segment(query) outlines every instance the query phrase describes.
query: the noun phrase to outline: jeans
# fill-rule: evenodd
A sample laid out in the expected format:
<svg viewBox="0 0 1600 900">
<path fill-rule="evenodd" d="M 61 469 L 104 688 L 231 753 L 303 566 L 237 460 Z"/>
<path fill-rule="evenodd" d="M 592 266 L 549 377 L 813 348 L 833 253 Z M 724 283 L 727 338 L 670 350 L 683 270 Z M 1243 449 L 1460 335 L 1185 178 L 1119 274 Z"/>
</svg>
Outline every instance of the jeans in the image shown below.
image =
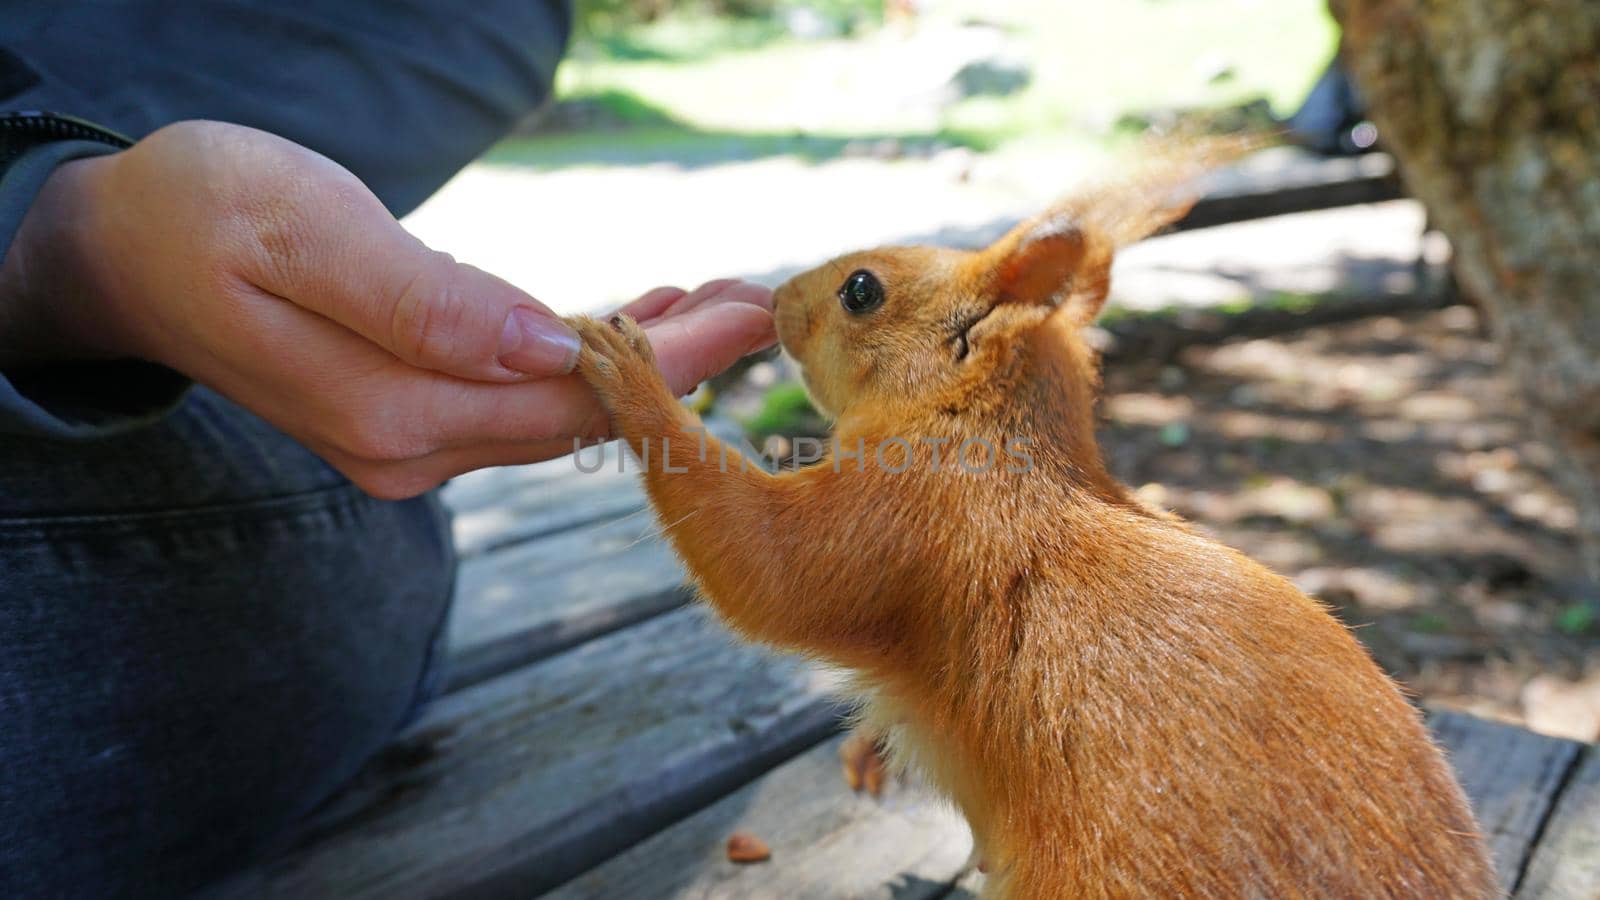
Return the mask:
<svg viewBox="0 0 1600 900">
<path fill-rule="evenodd" d="M 172 896 L 190 892 L 272 848 L 406 723 L 437 684 L 455 564 L 446 513 L 433 495 L 398 503 L 373 500 L 291 439 L 216 394 L 196 387 L 176 411 L 153 425 L 101 440 L 79 442 L 0 436 L 0 897 Z"/>
</svg>

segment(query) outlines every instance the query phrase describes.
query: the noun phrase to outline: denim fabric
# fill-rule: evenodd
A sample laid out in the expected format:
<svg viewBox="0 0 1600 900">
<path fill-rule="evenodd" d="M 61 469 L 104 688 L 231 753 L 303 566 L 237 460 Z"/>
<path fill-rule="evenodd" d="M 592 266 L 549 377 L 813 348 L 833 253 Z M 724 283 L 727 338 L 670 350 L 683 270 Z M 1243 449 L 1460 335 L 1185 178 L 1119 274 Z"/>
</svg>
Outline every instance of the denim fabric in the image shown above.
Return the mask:
<svg viewBox="0 0 1600 900">
<path fill-rule="evenodd" d="M 257 418 L 201 387 L 155 426 L 85 443 L 0 435 L 0 897 L 178 896 L 216 878 L 268 847 L 348 778 L 410 718 L 434 685 L 455 569 L 447 516 L 435 497 L 385 503 L 364 495 L 316 457 Z"/>
<path fill-rule="evenodd" d="M 444 511 L 433 497 L 391 504 L 366 497 L 311 454 L 251 415 L 159 366 L 125 363 L 0 372 L 0 897 L 174 896 L 220 876 L 268 846 L 344 781 L 410 717 L 434 681 L 455 566 Z M 269 130 L 329 156 L 356 173 L 396 215 L 412 208 L 545 98 L 571 23 L 568 0 L 312 0 L 308 2 L 124 0 L 9 0 L 0 16 L 0 107 L 71 113 L 137 138 L 180 118 L 213 118 Z M 29 151 L 0 181 L 0 257 L 43 181 L 60 161 L 105 148 L 51 145 Z"/>
</svg>

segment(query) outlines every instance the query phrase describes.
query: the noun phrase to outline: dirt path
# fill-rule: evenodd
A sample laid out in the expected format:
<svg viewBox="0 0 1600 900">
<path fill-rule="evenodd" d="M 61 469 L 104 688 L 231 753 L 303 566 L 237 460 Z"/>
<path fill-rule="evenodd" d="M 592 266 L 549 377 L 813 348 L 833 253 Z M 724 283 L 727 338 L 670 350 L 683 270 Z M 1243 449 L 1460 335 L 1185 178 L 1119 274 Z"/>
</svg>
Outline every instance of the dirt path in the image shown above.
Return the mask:
<svg viewBox="0 0 1600 900">
<path fill-rule="evenodd" d="M 1333 606 L 1391 671 L 1423 699 L 1531 724 L 1541 730 L 1592 740 L 1600 736 L 1600 648 L 1592 622 L 1583 627 L 1573 545 L 1574 512 L 1546 476 L 1547 450 L 1533 438 L 1471 309 L 1460 307 L 1406 321 L 1388 318 L 1313 330 L 1297 337 L 1190 350 L 1175 367 L 1125 365 L 1107 372 L 1104 439 L 1113 470 L 1146 497 L 1200 523 L 1226 542 L 1275 568 Z"/>
</svg>

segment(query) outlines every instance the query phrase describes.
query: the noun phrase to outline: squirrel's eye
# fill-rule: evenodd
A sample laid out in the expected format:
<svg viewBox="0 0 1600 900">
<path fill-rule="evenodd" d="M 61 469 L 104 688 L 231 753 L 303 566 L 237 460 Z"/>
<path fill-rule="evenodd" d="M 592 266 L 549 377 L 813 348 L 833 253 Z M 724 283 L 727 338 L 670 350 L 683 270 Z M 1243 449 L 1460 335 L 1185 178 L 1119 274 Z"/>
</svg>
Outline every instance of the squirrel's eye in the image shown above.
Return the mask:
<svg viewBox="0 0 1600 900">
<path fill-rule="evenodd" d="M 849 276 L 839 290 L 838 295 L 844 309 L 853 314 L 860 314 L 868 312 L 882 304 L 884 297 L 884 291 L 880 281 L 870 271 L 858 270 Z"/>
</svg>

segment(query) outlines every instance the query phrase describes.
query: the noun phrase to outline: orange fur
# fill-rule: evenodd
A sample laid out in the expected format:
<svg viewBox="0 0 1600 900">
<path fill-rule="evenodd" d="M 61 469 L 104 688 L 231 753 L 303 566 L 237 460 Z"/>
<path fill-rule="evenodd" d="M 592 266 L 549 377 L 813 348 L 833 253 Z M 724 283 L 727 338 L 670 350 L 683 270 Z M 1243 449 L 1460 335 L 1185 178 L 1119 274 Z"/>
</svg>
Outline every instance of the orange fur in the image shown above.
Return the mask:
<svg viewBox="0 0 1600 900">
<path fill-rule="evenodd" d="M 641 331 L 630 321 L 572 320 L 586 339 L 580 367 L 612 414 L 613 427 L 641 454 L 650 443 L 645 482 L 666 530 L 706 597 L 734 628 L 751 638 L 851 668 L 864 695 L 863 728 L 888 740 L 900 761 L 923 768 L 968 816 L 989 874 L 987 897 L 1489 897 L 1498 894 L 1487 853 L 1464 796 L 1417 714 L 1344 627 L 1287 581 L 1166 514 L 1144 508 L 1107 473 L 1093 435 L 1098 362 L 1077 333 L 1105 300 L 1113 251 L 1181 215 L 1196 166 L 1167 160 L 1113 186 L 1065 202 L 981 252 L 896 247 L 848 255 L 793 279 L 776 292 L 777 329 L 819 406 L 836 417 L 835 449 L 868 448 L 861 465 L 841 456 L 780 476 L 738 466 L 736 454 L 692 432 L 699 423 L 662 384 Z M 967 438 L 986 438 L 995 449 L 1026 438 L 1031 466 L 1013 456 L 983 472 L 951 466 L 951 454 Z M 843 310 L 835 293 L 851 271 L 871 270 L 886 288 L 883 306 L 859 316 Z M 881 467 L 872 448 L 888 447 Z"/>
</svg>

